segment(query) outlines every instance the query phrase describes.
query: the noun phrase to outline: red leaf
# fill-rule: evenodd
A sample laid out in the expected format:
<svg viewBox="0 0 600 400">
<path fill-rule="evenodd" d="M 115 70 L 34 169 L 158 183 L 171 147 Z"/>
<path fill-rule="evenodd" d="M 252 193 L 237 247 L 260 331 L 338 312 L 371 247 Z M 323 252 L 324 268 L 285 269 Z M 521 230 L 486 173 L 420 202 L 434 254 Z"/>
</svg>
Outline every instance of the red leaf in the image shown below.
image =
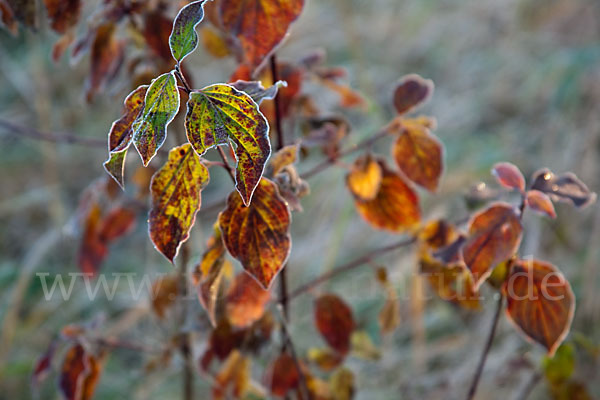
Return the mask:
<svg viewBox="0 0 600 400">
<path fill-rule="evenodd" d="M 520 170 L 514 165 L 510 163 L 506 162 L 502 162 L 494 165 L 492 169 L 492 173 L 495 177 L 499 184 L 509 189 L 517 190 L 523 194 L 525 190 L 525 180 Z"/>
<path fill-rule="evenodd" d="M 343 300 L 336 295 L 332 294 L 325 294 L 315 300 L 314 308 L 314 314 L 316 327 L 329 345 L 341 354 L 347 354 L 350 348 L 350 338 L 355 326 L 352 310 Z"/>
<path fill-rule="evenodd" d="M 522 226 L 519 218 L 510 204 L 498 203 L 475 215 L 469 225 L 469 236 L 462 249 L 463 259 L 473 276 L 475 291 L 491 273 L 494 266 L 510 258 L 517 250 L 521 241 L 522 233 Z"/>
<path fill-rule="evenodd" d="M 536 212 L 546 215 L 553 219 L 556 218 L 556 214 L 554 206 L 549 196 L 544 193 L 537 190 L 531 190 L 527 192 L 526 201 L 526 205 Z"/>
<path fill-rule="evenodd" d="M 81 11 L 81 0 L 44 0 L 45 5 L 48 12 L 48 16 L 51 21 L 51 26 L 57 33 L 65 33 L 70 28 L 76 25 Z"/>
<path fill-rule="evenodd" d="M 518 260 L 512 267 L 508 278 L 503 287 L 503 291 L 507 297 L 507 316 L 526 336 L 547 348 L 550 358 L 568 334 L 574 313 L 575 299 L 569 283 L 555 266 L 539 260 Z"/>
<path fill-rule="evenodd" d="M 414 74 L 410 74 L 402 78 L 395 89 L 393 99 L 393 103 L 398 113 L 403 114 L 412 110 L 428 100 L 433 92 L 434 86 L 432 81 L 424 79 L 418 75 Z"/>
<path fill-rule="evenodd" d="M 115 39 L 115 25 L 109 23 L 99 27 L 96 33 L 91 50 L 91 58 L 90 62 L 91 68 L 87 83 L 86 97 L 89 102 L 98 90 L 102 89 L 103 85 L 116 73 L 122 62 L 124 45 L 123 43 Z"/>
<path fill-rule="evenodd" d="M 283 353 L 271 364 L 266 375 L 265 384 L 270 388 L 272 395 L 283 397 L 287 395 L 292 390 L 299 386 L 300 378 L 300 374 L 293 358 L 288 353 Z"/>
</svg>

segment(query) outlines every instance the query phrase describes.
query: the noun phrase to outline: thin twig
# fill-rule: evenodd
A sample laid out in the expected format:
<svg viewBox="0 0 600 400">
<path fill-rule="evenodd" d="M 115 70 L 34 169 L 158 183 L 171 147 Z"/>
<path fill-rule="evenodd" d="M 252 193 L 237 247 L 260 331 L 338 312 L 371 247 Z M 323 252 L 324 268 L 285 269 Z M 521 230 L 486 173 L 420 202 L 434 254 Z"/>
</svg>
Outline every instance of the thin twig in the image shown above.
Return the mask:
<svg viewBox="0 0 600 400">
<path fill-rule="evenodd" d="M 193 375 L 194 371 L 192 349 L 192 340 L 191 333 L 182 331 L 179 337 L 180 341 L 179 346 L 184 362 L 183 371 L 183 400 L 191 400 L 194 398 L 193 391 Z M 181 306 L 180 328 L 184 328 L 186 323 L 188 307 L 187 308 L 188 298 L 188 278 L 187 269 L 189 261 L 189 243 L 184 243 L 181 249 L 181 258 L 179 272 L 179 295 Z"/>
<path fill-rule="evenodd" d="M 318 164 L 308 171 L 300 175 L 301 179 L 307 179 L 325 170 L 336 163 L 337 160 L 343 157 L 347 156 L 356 152 L 362 149 L 367 148 L 371 146 L 376 142 L 382 138 L 388 136 L 387 130 L 383 129 L 372 136 L 347 149 L 340 152 L 336 155 L 325 160 Z"/>
<path fill-rule="evenodd" d="M 285 344 L 282 348 L 287 350 L 292 358 L 299 375 L 299 384 L 302 396 L 302 399 L 310 399 L 310 391 L 309 393 L 307 382 L 298 357 L 287 326 L 287 321 L 281 309 L 278 308 L 280 315 L 281 330 Z"/>
<path fill-rule="evenodd" d="M 287 281 L 287 264 L 284 265 L 279 274 L 279 280 L 280 304 L 282 308 L 285 319 L 289 320 L 288 292 Z M 276 149 L 279 150 L 284 147 L 284 137 L 281 108 L 280 96 L 277 94 L 274 99 L 275 113 L 275 122 L 277 133 L 277 138 Z M 270 58 L 271 77 L 274 84 L 279 81 L 277 61 L 276 55 L 274 53 Z"/>
<path fill-rule="evenodd" d="M 411 245 L 416 242 L 416 237 L 410 237 L 399 242 L 373 250 L 370 252 L 360 257 L 345 264 L 339 266 L 317 277 L 293 290 L 288 296 L 288 300 L 291 300 L 304 293 L 336 276 L 367 264 L 372 260 L 394 250 Z"/>
<path fill-rule="evenodd" d="M 467 396 L 467 400 L 473 399 L 476 392 L 477 388 L 485 363 L 489 352 L 491 348 L 501 313 L 504 297 L 501 292 L 498 299 L 495 313 L 489 333 L 476 370 L 471 384 Z"/>
<path fill-rule="evenodd" d="M 217 149 L 220 156 L 223 161 L 224 165 L 224 166 L 233 182 L 236 183 L 235 174 L 234 170 L 233 169 L 229 163 L 225 153 L 224 153 L 223 149 L 219 146 L 217 146 Z"/>
<path fill-rule="evenodd" d="M 107 143 L 106 139 L 102 139 L 90 137 L 83 137 L 68 133 L 58 133 L 42 132 L 36 129 L 19 125 L 3 119 L 0 119 L 0 128 L 3 128 L 7 134 L 17 137 L 25 137 L 33 139 L 38 139 L 55 143 L 59 143 L 74 144 L 91 147 L 107 147 Z"/>
</svg>

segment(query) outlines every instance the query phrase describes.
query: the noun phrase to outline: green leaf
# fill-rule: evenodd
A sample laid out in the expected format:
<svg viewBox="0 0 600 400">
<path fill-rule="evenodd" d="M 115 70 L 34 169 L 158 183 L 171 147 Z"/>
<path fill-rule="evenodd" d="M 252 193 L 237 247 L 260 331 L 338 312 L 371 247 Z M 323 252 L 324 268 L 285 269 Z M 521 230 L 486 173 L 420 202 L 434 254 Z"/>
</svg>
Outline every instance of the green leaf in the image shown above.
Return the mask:
<svg viewBox="0 0 600 400">
<path fill-rule="evenodd" d="M 173 70 L 156 78 L 152 81 L 146 93 L 145 97 L 144 108 L 132 125 L 133 137 L 133 142 L 142 159 L 144 166 L 146 166 L 156 154 L 158 150 L 163 144 L 166 138 L 166 129 L 168 125 L 174 118 L 179 108 L 180 98 Z"/>
<path fill-rule="evenodd" d="M 201 201 L 200 191 L 209 182 L 209 172 L 192 149 L 188 143 L 170 150 L 168 160 L 161 169 L 156 172 L 152 179 L 151 186 L 152 206 L 149 216 L 149 232 L 151 239 L 155 246 L 169 261 L 173 262 L 181 243 L 188 239 L 190 229 L 194 223 L 196 213 L 200 207 Z"/>
<path fill-rule="evenodd" d="M 142 85 L 130 93 L 126 98 L 124 102 L 124 113 L 118 120 L 114 121 L 109 132 L 108 141 L 109 159 L 102 164 L 109 175 L 123 188 L 124 186 L 124 163 L 127 152 L 132 140 L 132 125 L 140 113 L 144 105 L 144 98 L 149 85 Z"/>
<path fill-rule="evenodd" d="M 229 85 L 223 84 L 215 84 L 191 93 L 187 105 L 187 113 L 185 123 L 188 140 L 199 155 L 203 155 L 208 149 L 225 144 L 231 141 L 235 147 L 235 153 L 237 160 L 236 171 L 236 187 L 245 205 L 249 205 L 254 191 L 263 173 L 266 162 L 270 156 L 271 150 L 268 134 L 269 128 L 267 121 L 251 97 Z"/>
<path fill-rule="evenodd" d="M 191 3 L 181 9 L 175 19 L 173 25 L 173 29 L 169 39 L 169 44 L 173 57 L 179 64 L 185 57 L 196 49 L 198 42 L 198 37 L 195 31 L 196 26 L 203 20 L 204 14 L 203 6 L 206 0 L 200 0 Z"/>
</svg>

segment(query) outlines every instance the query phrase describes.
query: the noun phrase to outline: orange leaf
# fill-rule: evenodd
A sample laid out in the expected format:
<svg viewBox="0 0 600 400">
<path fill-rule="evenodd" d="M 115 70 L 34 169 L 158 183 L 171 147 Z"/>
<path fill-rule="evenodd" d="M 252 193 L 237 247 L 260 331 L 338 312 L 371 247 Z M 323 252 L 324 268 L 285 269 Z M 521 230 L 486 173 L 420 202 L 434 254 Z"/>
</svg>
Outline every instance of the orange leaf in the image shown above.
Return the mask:
<svg viewBox="0 0 600 400">
<path fill-rule="evenodd" d="M 272 155 L 269 164 L 268 169 L 268 173 L 270 176 L 274 176 L 278 174 L 283 168 L 296 162 L 299 146 L 298 144 L 294 144 L 285 146 Z"/>
<path fill-rule="evenodd" d="M 173 262 L 180 246 L 189 237 L 189 232 L 195 221 L 195 217 L 201 203 L 200 191 L 209 181 L 208 169 L 201 162 L 189 143 L 171 149 L 167 163 L 154 175 L 151 185 L 152 205 L 149 216 L 149 231 L 151 239 L 156 247 L 169 261 Z"/>
<path fill-rule="evenodd" d="M 238 350 L 233 350 L 223 365 L 221 369 L 215 378 L 215 385 L 213 388 L 213 395 L 215 399 L 243 398 L 249 387 L 250 381 L 250 360 L 241 354 Z"/>
<path fill-rule="evenodd" d="M 509 189 L 517 190 L 522 193 L 525 191 L 525 180 L 520 170 L 514 165 L 510 163 L 506 162 L 502 162 L 494 165 L 492 169 L 492 173 L 495 177 L 498 182 L 503 186 Z"/>
<path fill-rule="evenodd" d="M 108 253 L 107 243 L 101 239 L 98 233 L 101 225 L 102 212 L 99 205 L 96 203 L 91 206 L 84 223 L 84 230 L 78 256 L 78 264 L 83 273 L 95 275 L 98 271 L 101 265 Z"/>
<path fill-rule="evenodd" d="M 393 103 L 398 113 L 403 114 L 412 110 L 428 100 L 428 99 L 432 94 L 435 86 L 431 80 L 427 80 L 415 74 L 411 74 L 403 77 L 397 85 L 394 91 L 393 99 Z"/>
<path fill-rule="evenodd" d="M 537 190 L 531 190 L 527 192 L 526 199 L 526 205 L 533 210 L 538 213 L 544 214 L 554 219 L 556 218 L 556 214 L 554 206 L 549 196 L 544 193 Z"/>
<path fill-rule="evenodd" d="M 397 165 L 400 169 L 410 180 L 432 192 L 436 190 L 438 186 L 443 167 L 443 147 L 438 138 L 429 132 L 428 129 L 422 126 L 415 125 L 412 129 L 405 128 L 397 139 L 392 150 L 393 156 Z"/>
<path fill-rule="evenodd" d="M 260 284 L 247 273 L 241 272 L 236 277 L 228 290 L 226 298 L 226 310 L 228 318 L 232 325 L 238 327 L 247 327 L 262 317 L 265 311 L 265 307 L 268 303 L 270 299 L 270 292 L 262 288 Z"/>
<path fill-rule="evenodd" d="M 480 309 L 479 291 L 474 287 L 473 277 L 467 268 L 461 263 L 455 263 L 445 264 L 435 259 L 428 254 L 421 254 L 420 263 L 420 273 L 425 275 L 430 286 L 437 295 L 442 299 L 458 305 L 466 309 L 475 310 Z"/>
<path fill-rule="evenodd" d="M 152 286 L 152 296 L 151 301 L 153 310 L 161 320 L 164 318 L 168 309 L 175 303 L 179 290 L 179 277 L 176 275 L 166 275 L 156 280 Z"/>
<path fill-rule="evenodd" d="M 123 236 L 132 231 L 135 226 L 136 218 L 136 212 L 130 208 L 122 207 L 115 207 L 104 217 L 99 232 L 99 238 L 107 243 L 115 240 Z"/>
<path fill-rule="evenodd" d="M 368 154 L 357 159 L 354 163 L 351 170 L 346 177 L 346 183 L 350 191 L 357 199 L 365 201 L 374 199 L 378 195 L 382 180 L 382 166 Z"/>
<path fill-rule="evenodd" d="M 265 384 L 270 388 L 272 395 L 283 397 L 287 395 L 289 391 L 298 387 L 300 380 L 300 374 L 293 358 L 288 353 L 283 353 L 271 364 L 266 375 Z"/>
<path fill-rule="evenodd" d="M 284 1 L 274 0 L 220 0 L 220 12 L 222 25 L 229 34 L 237 38 L 242 51 L 245 62 L 249 64 L 253 70 L 260 66 L 264 61 L 275 49 L 283 39 L 288 31 L 289 25 L 299 17 L 304 5 L 304 0 L 288 0 Z"/>
<path fill-rule="evenodd" d="M 352 332 L 355 328 L 355 324 L 352 311 L 348 305 L 339 297 L 333 294 L 325 294 L 315 300 L 315 306 L 314 314 L 316 327 L 329 345 L 338 352 L 343 355 L 347 354 L 350 348 L 350 341 Z"/>
<path fill-rule="evenodd" d="M 507 316 L 526 336 L 546 347 L 551 357 L 569 332 L 575 308 L 575 299 L 569 283 L 555 266 L 539 260 L 519 260 L 513 264 L 508 278 L 503 287 L 503 291 L 507 298 Z"/>
<path fill-rule="evenodd" d="M 219 225 L 222 232 L 225 245 L 230 254 L 241 262 L 244 269 L 258 281 L 264 288 L 268 289 L 274 277 L 284 266 L 289 254 L 291 246 L 291 238 L 289 232 L 291 217 L 287 204 L 280 196 L 276 185 L 266 178 L 262 178 L 255 190 L 252 203 L 246 207 L 238 193 L 234 191 L 229 195 L 226 208 L 219 216 Z"/>
<path fill-rule="evenodd" d="M 200 262 L 195 268 L 193 276 L 192 276 L 194 284 L 197 288 L 198 297 L 201 304 L 205 309 L 213 326 L 216 324 L 215 319 L 216 301 L 220 284 L 223 275 L 223 271 L 225 248 L 222 239 L 220 230 L 215 226 L 214 233 L 207 245 L 207 249 L 204 253 Z"/>
<path fill-rule="evenodd" d="M 63 395 L 66 400 L 91 400 L 100 374 L 100 366 L 96 358 L 86 352 L 85 348 L 80 344 L 76 344 L 69 349 L 66 354 L 63 363 L 59 380 L 59 386 Z"/>
<path fill-rule="evenodd" d="M 383 229 L 399 233 L 415 227 L 419 223 L 420 219 L 419 199 L 417 195 L 411 187 L 396 173 L 387 168 L 384 162 L 379 162 L 382 169 L 382 178 L 379 190 L 375 198 L 371 200 L 366 201 L 355 199 L 355 204 L 358 211 L 365 220 L 376 228 Z"/>
<path fill-rule="evenodd" d="M 509 204 L 498 203 L 475 215 L 469 223 L 469 236 L 462 249 L 463 260 L 473 275 L 475 290 L 490 275 L 494 266 L 510 258 L 518 249 L 522 236 L 522 226 L 519 218 L 514 209 Z"/>
</svg>

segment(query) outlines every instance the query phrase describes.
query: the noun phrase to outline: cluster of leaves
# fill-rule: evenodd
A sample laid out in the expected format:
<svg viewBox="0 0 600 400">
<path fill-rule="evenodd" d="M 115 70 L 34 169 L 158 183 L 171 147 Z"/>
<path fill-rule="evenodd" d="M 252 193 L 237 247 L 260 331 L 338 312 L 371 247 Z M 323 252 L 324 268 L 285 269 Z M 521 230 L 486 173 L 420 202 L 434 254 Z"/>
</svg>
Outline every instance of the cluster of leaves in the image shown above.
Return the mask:
<svg viewBox="0 0 600 400">
<path fill-rule="evenodd" d="M 227 169 L 234 183 L 203 255 L 193 271 L 193 285 L 213 327 L 199 367 L 214 380 L 214 398 L 265 396 L 250 378 L 252 357 L 270 342 L 277 320 L 268 307 L 275 300 L 270 290 L 275 277 L 285 266 L 292 246 L 290 232 L 291 212 L 302 210 L 300 199 L 309 189 L 294 167 L 300 156 L 318 147 L 330 163 L 350 153 L 339 149 L 350 128 L 345 119 L 323 115 L 301 88 L 307 79 L 339 94 L 341 107 L 363 107 L 364 99 L 340 81 L 345 71 L 323 66 L 324 55 L 318 51 L 295 62 L 279 63 L 270 58 L 302 11 L 304 0 L 241 0 L 195 1 L 184 6 L 173 20 L 166 16 L 166 7 L 126 1 L 107 2 L 90 21 L 86 35 L 76 40 L 73 33 L 81 8 L 80 1 L 60 2 L 45 0 L 54 31 L 63 34 L 54 53 L 60 53 L 73 42 L 73 57 L 90 47 L 92 61 L 88 92 L 89 97 L 110 80 L 123 62 L 125 45 L 114 32 L 125 22 L 142 33 L 151 51 L 162 61 L 152 68 L 155 77 L 148 83 L 147 70 L 134 79 L 135 89 L 126 97 L 122 116 L 113 123 L 108 136 L 109 159 L 103 165 L 115 182 L 99 181 L 84 195 L 80 212 L 84 231 L 79 261 L 84 272 L 97 273 L 111 243 L 132 229 L 141 204 L 150 196 L 149 235 L 156 249 L 173 263 L 183 243 L 189 238 L 213 165 Z M 402 78 L 394 87 L 392 103 L 397 115 L 359 149 L 367 148 L 350 166 L 345 180 L 359 215 L 374 228 L 408 236 L 417 243 L 420 271 L 441 298 L 469 309 L 480 309 L 480 288 L 486 281 L 507 300 L 506 314 L 524 335 L 545 347 L 551 357 L 569 332 L 575 301 L 570 285 L 555 266 L 541 260 L 520 258 L 518 252 L 523 232 L 522 215 L 528 209 L 556 218 L 553 202 L 564 201 L 580 208 L 592 202 L 596 196 L 573 174 L 556 175 L 545 169 L 534 174 L 528 187 L 520 170 L 509 162 L 495 165 L 492 172 L 501 185 L 520 194 L 521 203 L 496 202 L 473 214 L 464 228 L 444 220 L 423 221 L 419 189 L 435 194 L 443 173 L 443 145 L 433 133 L 437 123 L 432 117 L 412 114 L 433 95 L 433 83 L 413 73 Z M 311 347 L 304 358 L 297 355 L 281 321 L 284 350 L 272 360 L 263 377 L 264 386 L 274 395 L 284 397 L 295 392 L 299 398 L 350 399 L 355 391 L 354 374 L 343 364 L 349 354 L 372 361 L 380 356 L 367 333 L 359 329 L 349 305 L 335 293 L 325 293 L 314 300 L 314 322 L 327 347 Z M 99 376 L 106 347 L 89 344 L 89 328 L 63 330 L 62 341 L 70 343 L 61 368 L 60 388 L 67 399 L 90 398 Z M 233 55 L 240 63 L 229 81 L 194 90 L 181 62 L 196 49 L 200 40 L 213 56 Z M 173 273 L 154 282 L 151 306 L 159 319 L 168 319 L 182 289 L 180 276 Z M 399 324 L 399 301 L 384 268 L 378 268 L 375 275 L 387 298 L 378 316 L 382 335 L 391 333 Z M 170 123 L 177 117 L 182 102 L 186 103 L 184 124 L 187 141 L 169 150 L 164 164 L 154 171 L 151 160 L 160 159 Z M 132 177 L 139 189 L 135 199 L 127 199 L 115 186 L 125 187 L 125 160 L 132 143 L 144 166 Z M 303 137 L 299 144 L 283 146 L 281 123 L 291 116 L 300 121 Z M 0 0 L 4 22 L 8 27 L 26 9 L 8 0 Z M 56 346 L 55 342 L 37 365 L 34 377 L 37 383 L 47 372 Z M 374 153 L 369 145 L 390 137 L 390 157 Z M 278 127 L 277 151 L 272 154 L 270 126 Z M 244 271 L 234 275 L 227 254 L 240 262 Z M 217 148 L 223 163 L 206 160 L 205 154 Z M 211 23 L 203 25 L 201 38 L 195 30 L 205 18 Z M 147 55 L 130 62 L 137 67 Z M 144 20 L 144 29 L 137 28 L 140 17 Z M 314 364 L 327 378 L 310 368 Z"/>
</svg>

